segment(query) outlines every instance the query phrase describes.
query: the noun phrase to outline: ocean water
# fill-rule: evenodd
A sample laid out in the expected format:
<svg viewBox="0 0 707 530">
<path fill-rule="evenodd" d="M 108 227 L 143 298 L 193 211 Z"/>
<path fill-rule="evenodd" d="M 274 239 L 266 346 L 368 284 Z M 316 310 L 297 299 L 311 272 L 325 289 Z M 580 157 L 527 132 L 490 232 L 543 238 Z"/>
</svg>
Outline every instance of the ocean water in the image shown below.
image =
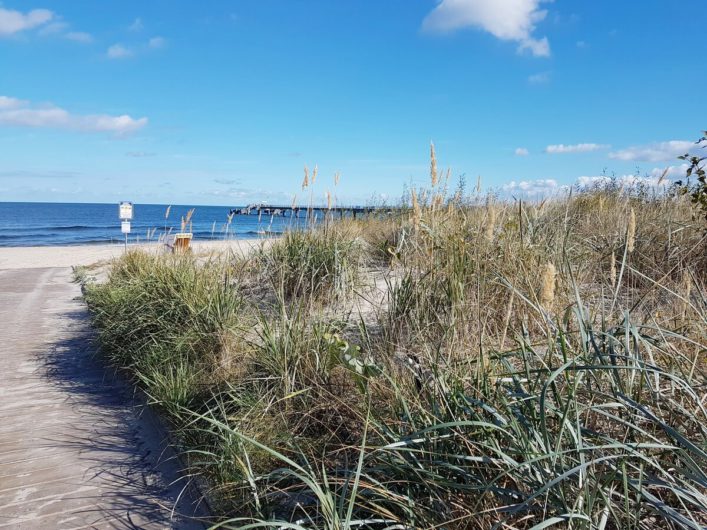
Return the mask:
<svg viewBox="0 0 707 530">
<path fill-rule="evenodd" d="M 21 246 L 39 246 L 120 243 L 124 241 L 118 216 L 118 204 L 27 203 L 0 202 L 0 247 Z M 169 217 L 165 220 L 166 205 L 135 204 L 129 243 L 147 241 L 149 231 L 155 230 L 151 240 L 155 241 L 166 231 L 180 232 L 181 219 L 191 207 L 195 209 L 192 219 L 192 230 L 194 240 L 216 240 L 228 238 L 255 238 L 278 234 L 291 227 L 304 226 L 305 219 L 292 219 L 288 217 L 271 217 L 263 215 L 259 220 L 257 215 L 235 215 L 227 232 L 225 227 L 230 207 L 173 205 Z"/>
</svg>

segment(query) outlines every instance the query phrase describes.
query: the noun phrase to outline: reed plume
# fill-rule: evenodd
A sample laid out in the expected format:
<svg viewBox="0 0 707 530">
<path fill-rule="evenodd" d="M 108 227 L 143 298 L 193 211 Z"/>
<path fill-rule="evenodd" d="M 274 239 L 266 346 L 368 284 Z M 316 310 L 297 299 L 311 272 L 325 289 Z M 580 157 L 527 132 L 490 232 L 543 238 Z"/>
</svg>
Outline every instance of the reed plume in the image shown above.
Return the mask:
<svg viewBox="0 0 707 530">
<path fill-rule="evenodd" d="M 171 209 L 171 205 L 169 205 L 166 210 L 165 213 L 164 233 L 166 237 L 167 229 L 167 221 L 169 217 Z"/>
<path fill-rule="evenodd" d="M 337 186 L 338 186 L 340 179 L 340 172 L 337 171 L 334 176 L 334 185 Z"/>
<path fill-rule="evenodd" d="M 626 242 L 628 252 L 631 253 L 635 250 L 636 227 L 636 220 L 635 209 L 631 208 L 628 222 Z"/>
<path fill-rule="evenodd" d="M 417 194 L 414 188 L 412 188 L 411 193 L 411 199 L 412 203 L 413 215 L 412 219 L 414 228 L 416 231 L 419 227 L 421 220 L 421 208 L 418 199 Z"/>
<path fill-rule="evenodd" d="M 437 185 L 438 181 L 437 164 L 434 144 L 432 141 L 430 144 L 430 170 L 431 186 L 434 187 Z"/>
<path fill-rule="evenodd" d="M 487 209 L 488 213 L 486 221 L 485 231 L 484 235 L 485 239 L 489 242 L 493 240 L 494 233 L 497 215 L 497 210 L 495 204 L 489 203 Z"/>
<path fill-rule="evenodd" d="M 193 215 L 195 210 L 194 207 L 187 212 L 186 217 L 182 217 L 181 222 L 181 231 L 185 233 L 186 227 L 187 225 L 191 225 L 191 221 Z M 190 227 L 190 232 L 191 230 L 191 226 Z"/>
<path fill-rule="evenodd" d="M 318 165 L 315 164 L 315 166 L 313 170 L 311 180 L 311 184 L 314 185 L 315 183 L 318 171 Z"/>
<path fill-rule="evenodd" d="M 690 306 L 690 301 L 692 286 L 692 279 L 688 268 L 683 269 L 682 279 L 683 301 L 682 316 L 683 320 L 686 320 L 688 310 Z"/>
<path fill-rule="evenodd" d="M 309 171 L 306 165 L 304 167 L 304 177 L 302 183 L 302 190 L 306 190 L 308 188 L 309 184 Z"/>
<path fill-rule="evenodd" d="M 542 283 L 540 293 L 540 302 L 543 307 L 547 309 L 553 303 L 555 296 L 556 267 L 549 261 L 545 266 L 542 276 Z"/>
</svg>

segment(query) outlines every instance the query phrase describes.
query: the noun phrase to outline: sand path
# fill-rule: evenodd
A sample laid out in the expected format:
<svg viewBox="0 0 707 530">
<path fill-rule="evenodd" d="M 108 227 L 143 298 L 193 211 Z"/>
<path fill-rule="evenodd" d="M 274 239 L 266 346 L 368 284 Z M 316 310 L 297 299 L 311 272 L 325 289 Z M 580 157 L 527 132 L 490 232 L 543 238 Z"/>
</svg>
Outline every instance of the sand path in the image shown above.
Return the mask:
<svg viewBox="0 0 707 530">
<path fill-rule="evenodd" d="M 195 495 L 191 488 L 184 489 L 178 462 L 166 447 L 164 433 L 150 412 L 140 407 L 129 386 L 93 356 L 85 306 L 79 299 L 80 288 L 71 282 L 71 270 L 66 268 L 36 268 L 0 270 L 0 477 L 0 529 L 145 528 L 204 528 L 201 524 L 177 514 L 204 516 L 203 507 L 195 508 Z"/>
<path fill-rule="evenodd" d="M 0 247 L 0 270 L 54 267 L 69 267 L 81 265 L 85 266 L 107 261 L 120 256 L 124 253 L 123 245 L 107 245 L 46 246 L 42 247 Z M 248 240 L 204 241 L 195 242 L 192 247 L 197 256 L 212 253 L 232 252 L 236 255 L 244 255 L 263 244 L 269 245 L 274 239 L 252 239 Z M 155 243 L 151 244 L 130 245 L 129 249 L 137 249 L 149 252 L 160 253 L 165 252 L 164 245 Z"/>
</svg>

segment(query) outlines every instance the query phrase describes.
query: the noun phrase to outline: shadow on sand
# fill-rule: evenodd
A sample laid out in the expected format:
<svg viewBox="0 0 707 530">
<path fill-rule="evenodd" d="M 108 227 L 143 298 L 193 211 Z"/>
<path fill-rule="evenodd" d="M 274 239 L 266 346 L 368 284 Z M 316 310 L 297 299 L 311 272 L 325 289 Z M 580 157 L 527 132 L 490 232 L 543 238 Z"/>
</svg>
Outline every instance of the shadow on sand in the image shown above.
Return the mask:
<svg viewBox="0 0 707 530">
<path fill-rule="evenodd" d="M 83 515 L 97 525 L 118 528 L 172 528 L 181 530 L 206 528 L 209 519 L 208 508 L 169 445 L 165 429 L 130 383 L 102 360 L 98 355 L 86 308 L 77 304 L 63 315 L 70 332 L 46 350 L 37 353 L 45 367 L 45 378 L 63 392 L 69 405 L 79 413 L 80 423 L 63 430 L 72 434 L 45 440 L 54 447 L 71 448 L 79 453 L 88 470 L 76 487 L 88 485 L 99 486 L 86 497 L 87 504 L 94 504 L 95 508 Z"/>
</svg>

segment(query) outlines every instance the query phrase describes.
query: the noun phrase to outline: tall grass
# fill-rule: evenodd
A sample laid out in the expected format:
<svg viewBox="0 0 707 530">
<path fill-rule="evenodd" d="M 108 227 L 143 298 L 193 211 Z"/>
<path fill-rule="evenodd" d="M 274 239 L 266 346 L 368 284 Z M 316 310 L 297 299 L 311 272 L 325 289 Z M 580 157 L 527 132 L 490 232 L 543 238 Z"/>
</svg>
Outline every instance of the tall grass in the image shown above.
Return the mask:
<svg viewBox="0 0 707 530">
<path fill-rule="evenodd" d="M 363 257 L 362 242 L 341 231 L 325 228 L 320 230 L 302 231 L 289 231 L 267 248 L 261 251 L 256 259 L 264 275 L 271 284 L 274 290 L 287 297 L 314 298 L 332 297 L 341 299 L 352 293 L 360 280 L 360 273 Z"/>
<path fill-rule="evenodd" d="M 431 190 L 414 190 L 410 202 L 391 216 L 323 223 L 307 231 L 294 232 L 242 259 L 216 259 L 204 262 L 190 256 L 170 257 L 131 253 L 115 263 L 106 282 L 87 285 L 86 294 L 104 351 L 116 365 L 125 368 L 167 414 L 194 472 L 206 476 L 222 528 L 446 528 L 701 529 L 707 525 L 707 289 L 707 248 L 703 223 L 682 198 L 601 188 L 542 203 L 509 203 L 459 192 L 450 200 L 432 148 Z M 304 188 L 317 178 L 306 172 Z"/>
<path fill-rule="evenodd" d="M 178 408 L 191 404 L 209 382 L 216 367 L 220 366 L 226 349 L 232 342 L 232 333 L 244 324 L 242 310 L 244 302 L 238 291 L 232 287 L 233 272 L 214 263 L 199 264 L 191 255 L 156 256 L 132 250 L 114 264 L 105 283 L 90 283 L 85 290 L 85 298 L 92 312 L 100 343 L 112 362 L 133 372 L 144 385 L 153 400 L 176 414 Z"/>
</svg>

